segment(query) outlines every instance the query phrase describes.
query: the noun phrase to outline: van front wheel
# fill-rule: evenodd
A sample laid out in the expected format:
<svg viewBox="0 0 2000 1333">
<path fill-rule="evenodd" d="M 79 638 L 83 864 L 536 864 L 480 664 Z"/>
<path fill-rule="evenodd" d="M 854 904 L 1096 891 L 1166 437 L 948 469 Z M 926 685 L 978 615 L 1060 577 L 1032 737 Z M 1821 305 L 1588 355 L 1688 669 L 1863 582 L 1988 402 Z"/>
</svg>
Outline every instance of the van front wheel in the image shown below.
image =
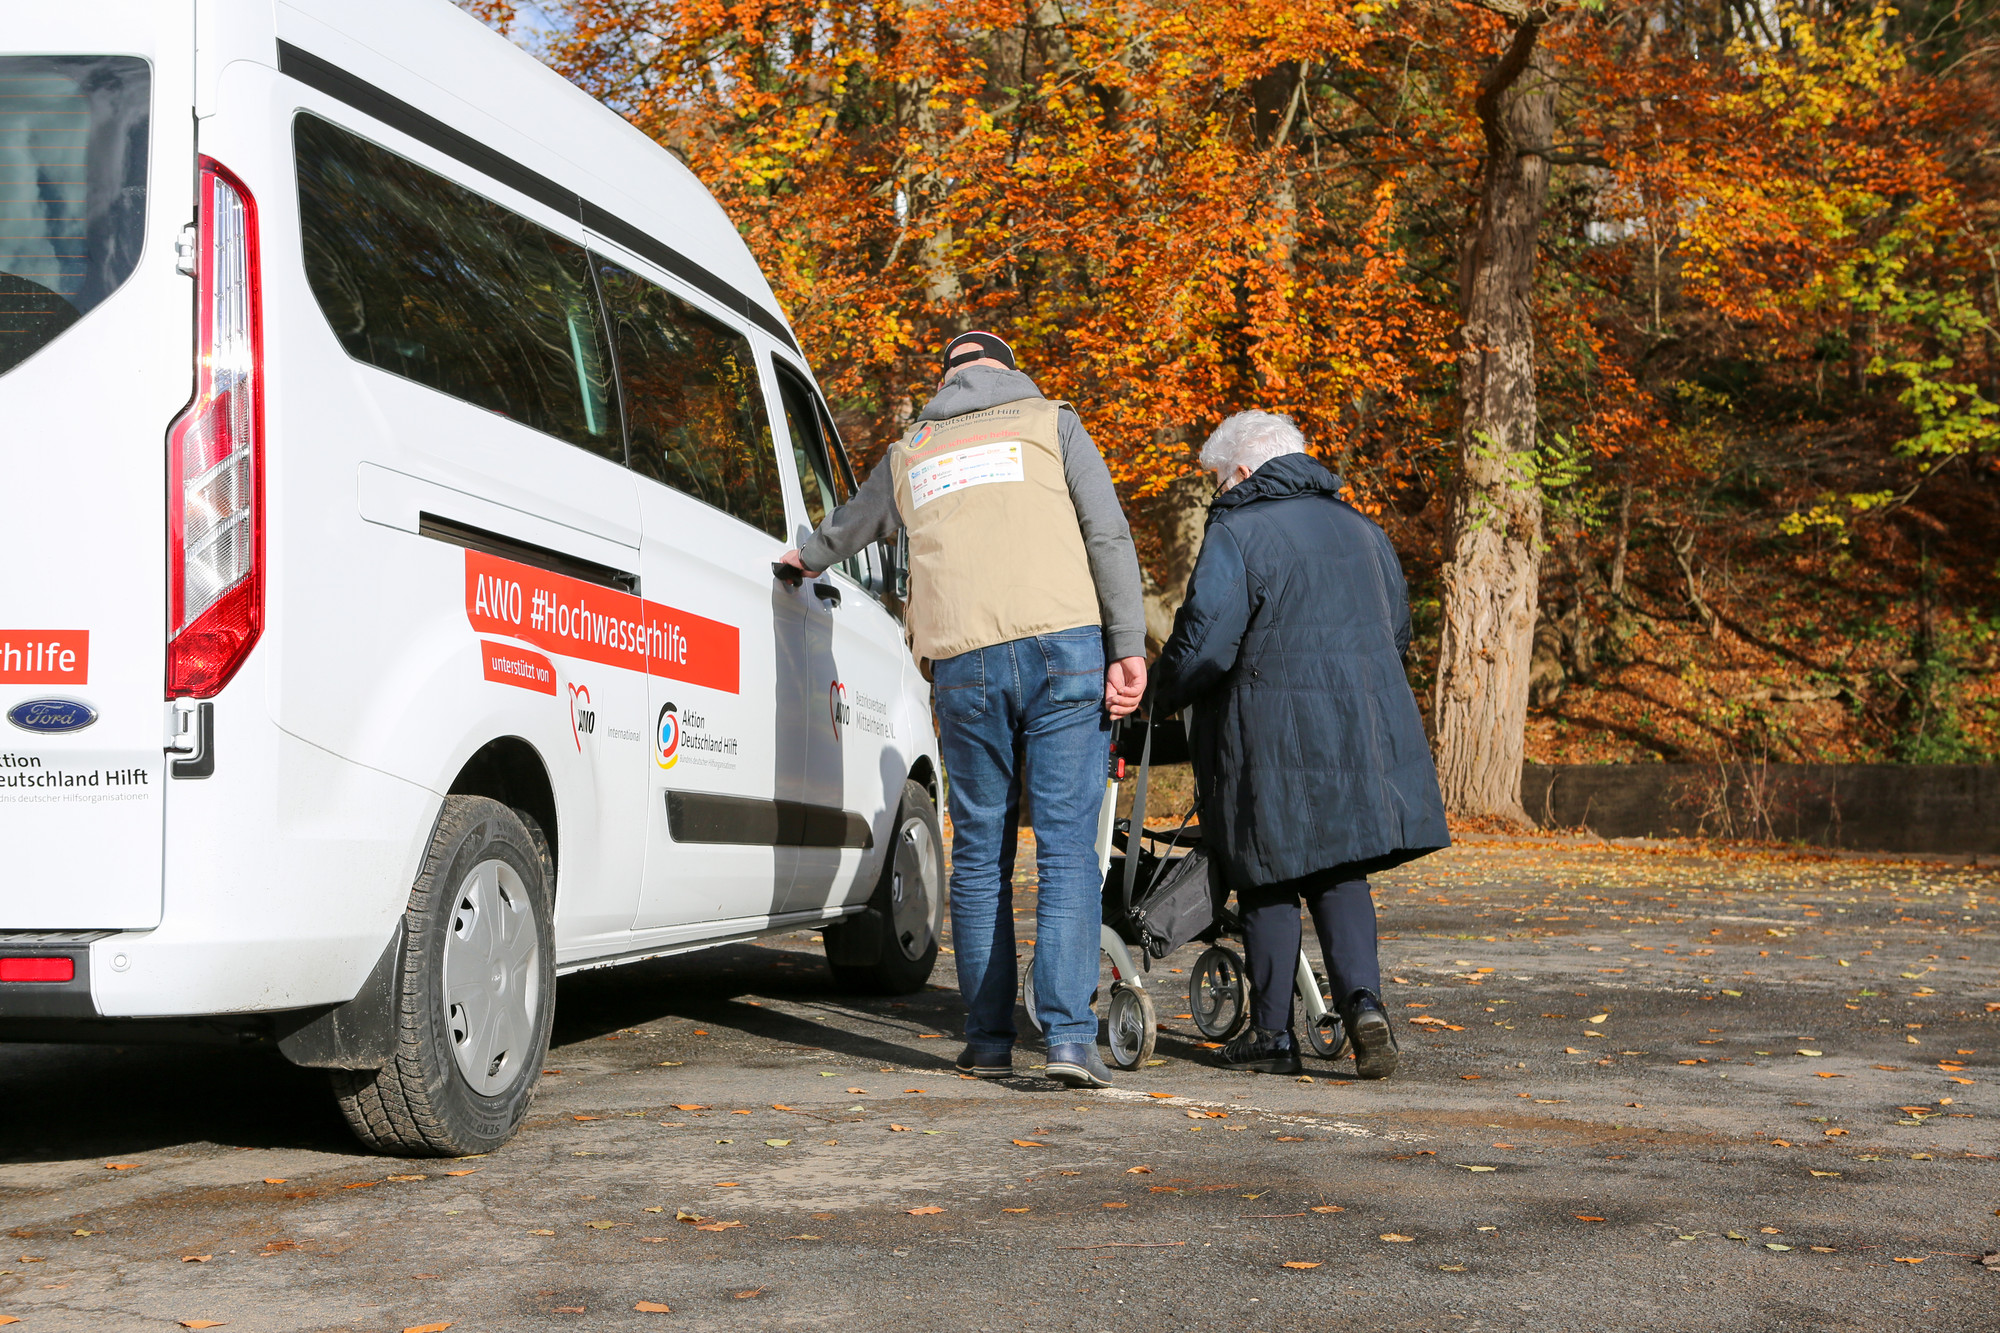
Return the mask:
<svg viewBox="0 0 2000 1333">
<path fill-rule="evenodd" d="M 398 1155 L 461 1156 L 491 1151 L 509 1139 L 528 1111 L 551 1036 L 555 975 L 547 861 L 534 835 L 514 811 L 485 797 L 448 796 L 406 911 L 403 949 L 395 985 L 397 1037 L 388 1063 L 378 1071 L 332 1071 L 336 1097 L 354 1133 L 372 1149 Z"/>
<path fill-rule="evenodd" d="M 836 982 L 850 993 L 880 995 L 907 994 L 922 990 L 932 973 L 938 954 L 944 906 L 943 843 L 936 805 L 923 785 L 907 780 L 881 878 L 866 910 L 823 929 L 827 960 Z"/>
</svg>

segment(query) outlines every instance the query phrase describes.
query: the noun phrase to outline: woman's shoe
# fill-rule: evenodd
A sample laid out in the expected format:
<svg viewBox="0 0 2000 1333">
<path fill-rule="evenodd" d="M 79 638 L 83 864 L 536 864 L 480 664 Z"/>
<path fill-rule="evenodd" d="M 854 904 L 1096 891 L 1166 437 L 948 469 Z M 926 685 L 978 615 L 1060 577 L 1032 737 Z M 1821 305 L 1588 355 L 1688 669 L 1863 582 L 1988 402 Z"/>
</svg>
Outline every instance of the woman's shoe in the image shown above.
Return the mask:
<svg viewBox="0 0 2000 1333">
<path fill-rule="evenodd" d="M 1302 1067 L 1296 1043 L 1290 1031 L 1264 1029 L 1252 1026 L 1224 1046 L 1220 1054 L 1224 1067 L 1249 1072 L 1297 1075 Z"/>
<path fill-rule="evenodd" d="M 1361 989 L 1355 991 L 1342 1008 L 1342 1015 L 1355 1055 L 1357 1076 L 1364 1079 L 1380 1079 L 1389 1077 L 1396 1071 L 1399 1061 L 1398 1044 L 1386 1011 L 1379 997 L 1371 991 Z"/>
</svg>

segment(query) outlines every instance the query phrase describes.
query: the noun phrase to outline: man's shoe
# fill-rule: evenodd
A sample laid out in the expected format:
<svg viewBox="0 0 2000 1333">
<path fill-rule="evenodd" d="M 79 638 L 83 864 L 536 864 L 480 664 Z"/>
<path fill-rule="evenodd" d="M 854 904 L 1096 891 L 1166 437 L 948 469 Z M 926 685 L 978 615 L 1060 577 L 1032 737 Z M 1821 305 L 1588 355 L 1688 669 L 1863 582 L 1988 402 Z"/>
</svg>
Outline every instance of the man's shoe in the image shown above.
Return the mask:
<svg viewBox="0 0 2000 1333">
<path fill-rule="evenodd" d="M 1379 997 L 1371 991 L 1361 989 L 1355 991 L 1342 1008 L 1342 1018 L 1355 1054 L 1357 1076 L 1364 1079 L 1386 1079 L 1396 1071 L 1399 1061 L 1398 1044 L 1385 1009 Z"/>
<path fill-rule="evenodd" d="M 1289 1031 L 1264 1029 L 1252 1026 L 1224 1046 L 1219 1055 L 1224 1067 L 1242 1071 L 1275 1074 L 1300 1074 L 1302 1067 L 1296 1042 Z"/>
<path fill-rule="evenodd" d="M 1011 1049 L 985 1049 L 968 1044 L 956 1059 L 956 1067 L 959 1072 L 983 1079 L 1000 1079 L 1012 1076 L 1013 1072 Z"/>
<path fill-rule="evenodd" d="M 1052 1079 L 1072 1088 L 1103 1088 L 1112 1086 L 1112 1075 L 1102 1062 L 1094 1045 L 1085 1043 L 1066 1043 L 1049 1047 L 1046 1074 Z"/>
</svg>

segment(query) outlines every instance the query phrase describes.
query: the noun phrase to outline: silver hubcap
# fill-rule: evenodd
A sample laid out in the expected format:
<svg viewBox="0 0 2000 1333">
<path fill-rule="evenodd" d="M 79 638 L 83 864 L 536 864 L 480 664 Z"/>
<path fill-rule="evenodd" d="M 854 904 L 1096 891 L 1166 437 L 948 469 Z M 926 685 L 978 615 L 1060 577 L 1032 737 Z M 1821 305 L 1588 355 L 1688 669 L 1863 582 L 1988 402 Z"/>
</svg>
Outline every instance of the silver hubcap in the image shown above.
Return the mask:
<svg viewBox="0 0 2000 1333">
<path fill-rule="evenodd" d="M 443 952 L 443 978 L 448 1028 L 454 1058 L 461 1076 L 480 1095 L 495 1095 L 512 1082 L 532 1050 L 540 987 L 539 942 L 532 903 L 520 876 L 505 862 L 493 860 L 477 864 L 460 884 L 448 923 Z"/>
<path fill-rule="evenodd" d="M 892 924 L 899 946 L 908 960 L 922 959 L 937 934 L 943 899 L 938 887 L 940 877 L 938 848 L 930 826 L 922 818 L 906 818 L 897 832 L 891 887 Z"/>
</svg>

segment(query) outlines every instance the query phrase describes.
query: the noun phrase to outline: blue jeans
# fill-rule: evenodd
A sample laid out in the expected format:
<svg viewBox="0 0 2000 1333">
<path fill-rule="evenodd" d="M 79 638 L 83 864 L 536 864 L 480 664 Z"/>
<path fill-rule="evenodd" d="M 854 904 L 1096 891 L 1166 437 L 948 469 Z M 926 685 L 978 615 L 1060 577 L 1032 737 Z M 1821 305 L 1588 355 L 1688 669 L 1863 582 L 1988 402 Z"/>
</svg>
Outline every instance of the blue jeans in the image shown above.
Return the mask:
<svg viewBox="0 0 2000 1333">
<path fill-rule="evenodd" d="M 1039 886 L 1034 963 L 1040 1022 L 1049 1045 L 1097 1041 L 1098 1022 L 1089 1005 L 1099 977 L 1101 886 L 1095 839 L 1109 763 L 1109 721 L 1104 707 L 1105 657 L 1100 628 L 1092 626 L 1009 641 L 932 663 L 935 698 L 953 829 L 950 896 L 953 940 L 968 1043 L 989 1052 L 1013 1046 L 1017 961 L 1011 885 L 1015 832 L 1024 784 L 1035 834 Z"/>
</svg>

